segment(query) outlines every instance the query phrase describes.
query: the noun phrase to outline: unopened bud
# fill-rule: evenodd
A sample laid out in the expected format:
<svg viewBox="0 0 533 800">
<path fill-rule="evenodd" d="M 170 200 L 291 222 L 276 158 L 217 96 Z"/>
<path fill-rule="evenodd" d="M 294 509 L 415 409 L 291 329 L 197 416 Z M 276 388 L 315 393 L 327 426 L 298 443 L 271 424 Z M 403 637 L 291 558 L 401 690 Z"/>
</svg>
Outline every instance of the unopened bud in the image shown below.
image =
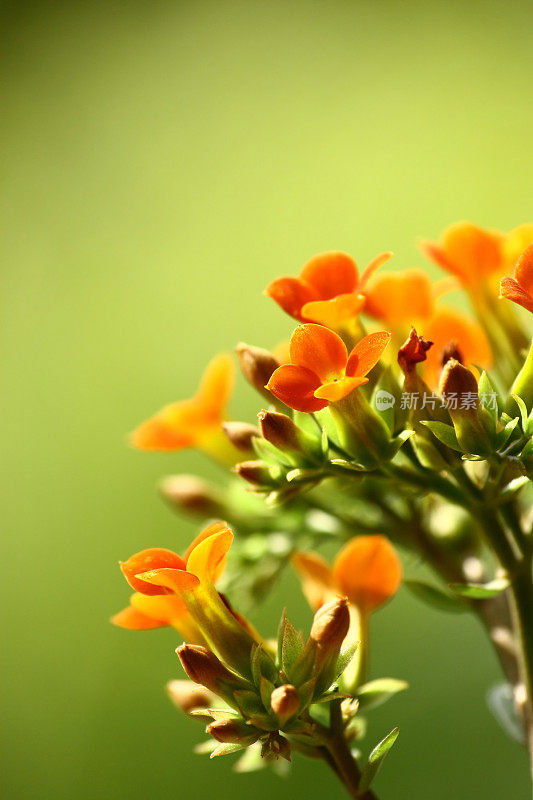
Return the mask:
<svg viewBox="0 0 533 800">
<path fill-rule="evenodd" d="M 243 343 L 239 343 L 236 348 L 236 352 L 240 368 L 245 379 L 261 394 L 271 402 L 273 401 L 272 395 L 265 387 L 274 371 L 280 366 L 279 362 L 268 350 Z"/>
<path fill-rule="evenodd" d="M 490 453 L 491 449 L 490 439 L 483 424 L 483 417 L 489 413 L 479 402 L 477 381 L 473 373 L 453 358 L 450 358 L 444 367 L 441 374 L 439 389 L 445 401 L 454 426 L 458 442 L 466 452 L 481 455 Z"/>
<path fill-rule="evenodd" d="M 221 494 L 217 487 L 195 476 L 185 475 L 169 476 L 163 479 L 160 485 L 160 491 L 164 498 L 176 508 L 205 517 L 225 517 L 225 512 Z"/>
<path fill-rule="evenodd" d="M 217 701 L 217 696 L 203 686 L 191 683 L 189 680 L 172 680 L 166 686 L 167 692 L 174 705 L 186 713 L 199 709 L 213 707 Z"/>
<path fill-rule="evenodd" d="M 348 632 L 350 620 L 347 598 L 338 598 L 327 603 L 321 606 L 315 614 L 310 634 L 310 638 L 317 643 L 320 649 L 328 653 L 333 650 L 340 650 L 341 645 Z"/>
<path fill-rule="evenodd" d="M 247 686 L 240 679 L 227 669 L 217 657 L 206 647 L 199 645 L 182 644 L 176 652 L 186 673 L 191 680 L 210 690 L 223 699 L 229 698 L 233 703 L 233 692 Z"/>
<path fill-rule="evenodd" d="M 321 457 L 321 445 L 319 436 L 313 437 L 297 426 L 287 414 L 272 411 L 262 410 L 258 415 L 260 430 L 263 438 L 292 458 L 296 464 L 300 465 L 314 463 Z"/>
<path fill-rule="evenodd" d="M 451 358 L 457 361 L 462 364 L 464 363 L 464 359 L 461 351 L 458 346 L 457 342 L 453 341 L 449 341 L 442 351 L 441 356 L 441 366 L 444 367 Z"/>
<path fill-rule="evenodd" d="M 273 477 L 271 468 L 265 462 L 258 460 L 253 461 L 247 461 L 239 463 L 234 466 L 233 471 L 250 483 L 260 487 L 277 487 L 278 481 Z"/>
<path fill-rule="evenodd" d="M 281 727 L 292 717 L 296 714 L 300 707 L 300 697 L 296 688 L 290 684 L 285 684 L 274 689 L 271 694 L 271 705 L 272 709 L 279 719 Z"/>
<path fill-rule="evenodd" d="M 259 432 L 257 428 L 249 423 L 237 421 L 229 421 L 222 424 L 223 429 L 230 442 L 239 450 L 246 453 L 252 451 L 252 444 L 253 438 L 259 436 Z"/>
<path fill-rule="evenodd" d="M 415 370 L 416 364 L 425 361 L 427 357 L 426 354 L 433 344 L 431 341 L 426 340 L 419 336 L 414 328 L 411 328 L 409 336 L 398 352 L 398 363 L 405 375 Z"/>
<path fill-rule="evenodd" d="M 229 717 L 225 719 L 216 720 L 207 726 L 206 732 L 218 741 L 222 743 L 238 743 L 247 746 L 255 742 L 261 736 L 261 732 L 241 719 Z"/>
</svg>

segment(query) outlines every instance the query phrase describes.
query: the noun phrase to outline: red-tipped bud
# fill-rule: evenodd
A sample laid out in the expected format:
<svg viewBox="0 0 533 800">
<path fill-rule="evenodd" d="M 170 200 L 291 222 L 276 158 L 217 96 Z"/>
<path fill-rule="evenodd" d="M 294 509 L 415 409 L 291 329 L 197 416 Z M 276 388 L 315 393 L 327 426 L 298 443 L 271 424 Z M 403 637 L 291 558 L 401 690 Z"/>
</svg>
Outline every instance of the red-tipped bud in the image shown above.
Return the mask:
<svg viewBox="0 0 533 800">
<path fill-rule="evenodd" d="M 335 650 L 339 651 L 342 643 L 348 632 L 350 621 L 347 598 L 338 598 L 327 603 L 320 607 L 314 616 L 310 637 L 319 647 L 323 653 L 328 653 Z"/>
<path fill-rule="evenodd" d="M 271 695 L 271 706 L 274 713 L 278 716 L 281 728 L 292 717 L 296 714 L 300 707 L 300 697 L 296 688 L 290 684 L 285 684 L 274 689 Z"/>
<path fill-rule="evenodd" d="M 222 743 L 238 743 L 244 746 L 247 746 L 255 742 L 261 736 L 261 731 L 248 724 L 244 720 L 236 718 L 229 717 L 225 719 L 216 720 L 207 726 L 205 731 L 218 741 Z"/>
<path fill-rule="evenodd" d="M 224 699 L 229 698 L 233 702 L 233 692 L 246 686 L 240 679 L 227 669 L 217 657 L 205 646 L 184 644 L 177 648 L 176 652 L 186 673 L 191 680 L 205 687 Z"/>
<path fill-rule="evenodd" d="M 477 381 L 473 373 L 455 359 L 450 358 L 443 369 L 441 375 L 439 388 L 453 423 L 458 441 L 467 453 L 485 455 L 491 451 L 491 445 L 489 437 L 483 423 L 483 416 L 488 413 L 479 402 Z"/>
<path fill-rule="evenodd" d="M 231 443 L 239 450 L 246 453 L 252 451 L 252 446 L 253 438 L 259 436 L 259 432 L 257 428 L 249 423 L 237 421 L 231 421 L 221 424 L 224 432 Z"/>
<path fill-rule="evenodd" d="M 195 476 L 189 475 L 177 475 L 164 478 L 160 485 L 161 494 L 169 503 L 178 509 L 205 517 L 221 518 L 226 516 L 225 508 L 218 488 Z"/>
<path fill-rule="evenodd" d="M 278 361 L 268 350 L 243 343 L 239 343 L 236 348 L 236 352 L 240 368 L 244 377 L 254 388 L 271 402 L 273 398 L 271 394 L 265 387 L 273 373 L 280 365 Z"/>
<path fill-rule="evenodd" d="M 419 336 L 414 328 L 411 328 L 409 336 L 398 352 L 398 363 L 405 375 L 416 368 L 416 364 L 425 361 L 427 357 L 426 354 L 433 344 L 431 341 L 428 341 Z"/>
<path fill-rule="evenodd" d="M 233 471 L 250 483 L 258 487 L 274 487 L 279 484 L 272 476 L 269 466 L 265 462 L 258 460 L 253 461 L 247 461 L 239 463 L 234 466 Z"/>
<path fill-rule="evenodd" d="M 195 684 L 188 680 L 173 680 L 168 683 L 166 688 L 169 696 L 174 705 L 186 713 L 189 713 L 195 710 L 214 706 L 218 701 L 216 695 L 203 686 Z"/>
</svg>

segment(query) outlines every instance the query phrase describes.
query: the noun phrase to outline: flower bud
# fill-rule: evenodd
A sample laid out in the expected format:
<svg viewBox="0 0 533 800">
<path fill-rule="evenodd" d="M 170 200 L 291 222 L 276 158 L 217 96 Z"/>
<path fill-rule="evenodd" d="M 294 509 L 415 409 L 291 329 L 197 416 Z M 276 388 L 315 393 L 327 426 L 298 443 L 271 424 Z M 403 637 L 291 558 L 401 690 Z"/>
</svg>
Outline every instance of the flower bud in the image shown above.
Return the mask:
<svg viewBox="0 0 533 800">
<path fill-rule="evenodd" d="M 243 343 L 239 343 L 236 348 L 236 352 L 240 368 L 245 379 L 261 394 L 273 403 L 273 396 L 265 387 L 273 373 L 280 365 L 278 361 L 268 350 Z"/>
<path fill-rule="evenodd" d="M 225 719 L 216 720 L 207 726 L 205 731 L 218 741 L 222 743 L 238 743 L 244 746 L 247 746 L 257 741 L 261 734 L 259 730 L 248 724 L 244 720 L 237 718 L 229 717 Z"/>
<path fill-rule="evenodd" d="M 363 391 L 355 390 L 340 400 L 329 404 L 329 410 L 334 420 L 338 432 L 341 445 L 356 462 L 367 469 L 374 469 L 391 457 L 391 435 L 386 423 L 377 411 L 373 409 L 365 397 Z"/>
<path fill-rule="evenodd" d="M 252 451 L 252 446 L 253 438 L 259 436 L 259 432 L 257 428 L 249 423 L 237 421 L 229 421 L 222 424 L 223 429 L 230 442 L 239 450 L 246 453 Z"/>
<path fill-rule="evenodd" d="M 350 621 L 347 598 L 337 598 L 321 606 L 315 614 L 309 638 L 315 642 L 324 654 L 328 654 L 333 651 L 339 651 L 342 643 L 348 632 Z"/>
<path fill-rule="evenodd" d="M 194 682 L 200 684 L 231 704 L 234 704 L 233 691 L 244 688 L 248 686 L 225 667 L 219 659 L 206 647 L 199 645 L 190 645 L 184 643 L 175 650 L 187 675 Z"/>
<path fill-rule="evenodd" d="M 188 680 L 173 680 L 168 682 L 166 688 L 169 696 L 174 705 L 186 713 L 199 709 L 211 707 L 215 705 L 217 701 L 217 696 L 203 686 L 195 684 Z"/>
<path fill-rule="evenodd" d="M 217 487 L 195 476 L 183 474 L 165 477 L 160 484 L 160 492 L 167 501 L 176 508 L 204 517 L 222 518 L 226 516 L 225 509 L 221 494 Z"/>
<path fill-rule="evenodd" d="M 261 749 L 261 757 L 272 758 L 278 759 L 281 757 L 290 762 L 291 760 L 291 751 L 289 741 L 277 732 L 271 732 L 267 738 L 263 743 Z"/>
<path fill-rule="evenodd" d="M 465 452 L 480 455 L 485 455 L 491 452 L 491 443 L 486 429 L 483 424 L 483 416 L 488 414 L 479 401 L 477 381 L 473 373 L 455 359 L 450 358 L 444 367 L 441 375 L 439 389 L 445 401 L 454 426 L 458 442 Z"/>
<path fill-rule="evenodd" d="M 280 727 L 283 727 L 287 720 L 294 716 L 300 708 L 300 697 L 296 688 L 290 684 L 285 684 L 274 689 L 271 695 L 271 705 L 272 709 L 279 719 Z"/>
<path fill-rule="evenodd" d="M 273 487 L 277 487 L 279 482 L 273 477 L 271 469 L 266 463 L 260 460 L 248 461 L 239 463 L 234 466 L 233 471 L 246 480 L 258 487 L 263 487 L 268 488 Z"/>
<path fill-rule="evenodd" d="M 321 456 L 321 445 L 319 437 L 313 437 L 297 426 L 287 414 L 272 411 L 262 410 L 258 415 L 260 431 L 264 439 L 292 458 L 296 464 L 301 465 L 311 462 L 315 463 Z"/>
</svg>

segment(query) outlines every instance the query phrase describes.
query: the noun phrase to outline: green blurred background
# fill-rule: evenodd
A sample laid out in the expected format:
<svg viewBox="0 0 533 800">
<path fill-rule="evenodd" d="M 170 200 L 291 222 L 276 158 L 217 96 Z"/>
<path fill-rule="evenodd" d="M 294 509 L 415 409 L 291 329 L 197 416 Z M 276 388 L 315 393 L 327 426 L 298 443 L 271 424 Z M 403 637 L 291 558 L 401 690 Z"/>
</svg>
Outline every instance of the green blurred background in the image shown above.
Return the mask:
<svg viewBox="0 0 533 800">
<path fill-rule="evenodd" d="M 230 758 L 211 762 L 190 752 L 203 731 L 170 707 L 162 688 L 167 679 L 179 676 L 173 632 L 128 633 L 109 626 L 108 618 L 129 596 L 116 562 L 146 545 L 182 548 L 193 530 L 159 502 L 155 487 L 160 475 L 182 471 L 216 472 L 199 454 L 153 455 L 130 451 L 124 434 L 167 401 L 189 395 L 210 355 L 243 339 L 268 347 L 286 335 L 292 324 L 260 291 L 277 274 L 296 271 L 311 254 L 327 249 L 346 249 L 363 264 L 380 250 L 393 248 L 399 268 L 422 263 L 415 246 L 418 236 L 436 236 L 445 225 L 462 217 L 505 230 L 533 218 L 532 4 L 525 2 L 446 2 L 375 0 L 169 2 L 164 0 L 52 3 L 2 2 L 3 115 L 2 424 L 4 529 L 2 581 L 3 749 L 2 796 L 9 800 L 80 798 L 128 799 L 224 796 L 235 798 L 339 797 L 343 794 L 323 766 L 296 760 L 290 779 L 232 774 Z M 475 621 L 428 610 L 403 593 L 374 619 L 373 674 L 408 678 L 413 688 L 375 714 L 370 733 L 376 740 L 398 722 L 402 734 L 376 784 L 382 800 L 528 796 L 525 754 L 502 734 L 484 705 L 485 690 L 500 677 L 495 661 Z M 311 617 L 290 574 L 254 620 L 270 630 L 285 603 L 301 626 Z M 260 404 L 242 382 L 232 408 L 234 417 L 252 419 Z"/>
</svg>

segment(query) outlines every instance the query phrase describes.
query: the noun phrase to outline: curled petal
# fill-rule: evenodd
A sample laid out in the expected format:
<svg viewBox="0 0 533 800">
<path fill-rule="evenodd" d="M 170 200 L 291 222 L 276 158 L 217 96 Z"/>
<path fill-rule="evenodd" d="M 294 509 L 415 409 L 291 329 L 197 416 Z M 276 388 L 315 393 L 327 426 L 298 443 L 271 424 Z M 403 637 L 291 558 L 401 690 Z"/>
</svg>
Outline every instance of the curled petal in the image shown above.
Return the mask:
<svg viewBox="0 0 533 800">
<path fill-rule="evenodd" d="M 287 276 L 276 279 L 265 289 L 265 294 L 270 297 L 289 315 L 299 320 L 301 319 L 301 309 L 307 303 L 319 299 L 317 291 L 298 278 Z"/>
<path fill-rule="evenodd" d="M 348 395 L 355 389 L 364 384 L 368 383 L 368 379 L 363 376 L 357 376 L 355 377 L 347 377 L 321 385 L 315 392 L 315 397 L 326 400 L 329 402 L 335 402 L 340 400 Z"/>
<path fill-rule="evenodd" d="M 386 251 L 375 257 L 367 266 L 363 271 L 356 288 L 357 291 L 362 291 L 366 286 L 369 280 L 377 269 L 379 268 L 390 259 L 394 254 L 390 251 Z"/>
<path fill-rule="evenodd" d="M 346 368 L 346 374 L 351 377 L 365 376 L 376 365 L 389 342 L 391 337 L 390 333 L 386 331 L 381 331 L 366 336 L 357 343 L 350 353 Z"/>
<path fill-rule="evenodd" d="M 304 553 L 297 552 L 293 555 L 291 562 L 302 582 L 302 589 L 311 607 L 316 611 L 336 593 L 335 582 L 330 566 L 327 563 L 321 556 L 314 552 Z"/>
<path fill-rule="evenodd" d="M 334 562 L 333 571 L 337 584 L 350 601 L 365 614 L 381 606 L 395 594 L 401 584 L 402 572 L 401 563 L 393 547 L 384 535 L 358 536 L 346 544 L 338 554 Z"/>
<path fill-rule="evenodd" d="M 301 313 L 303 319 L 323 325 L 328 328 L 335 330 L 351 319 L 355 319 L 365 303 L 365 297 L 361 294 L 352 293 L 340 295 L 330 300 L 323 300 L 306 303 L 302 308 Z"/>
<path fill-rule="evenodd" d="M 403 323 L 413 324 L 417 320 L 430 318 L 434 308 L 432 283 L 426 273 L 421 270 L 414 269 L 395 273 L 386 273 L 378 276 L 366 290 L 366 297 L 365 312 L 371 316 L 393 326 L 397 326 Z"/>
<path fill-rule="evenodd" d="M 313 372 L 301 366 L 283 365 L 274 372 L 267 385 L 272 394 L 288 406 L 296 410 L 310 412 L 316 411 L 326 406 L 328 401 L 321 401 L 314 396 L 314 392 L 321 384 L 320 378 Z"/>
<path fill-rule="evenodd" d="M 208 582 L 213 583 L 213 577 L 219 575 L 226 563 L 227 555 L 232 543 L 234 537 L 232 532 L 227 526 L 203 539 L 192 549 L 189 555 L 187 563 L 187 568 L 188 572 L 193 574 L 201 583 Z M 215 525 L 219 527 L 219 523 Z"/>
<path fill-rule="evenodd" d="M 357 267 L 353 259 L 345 253 L 340 251 L 332 251 L 320 254 L 312 258 L 305 264 L 300 273 L 300 279 L 312 287 L 317 293 L 320 299 L 328 300 L 340 294 L 353 293 L 356 287 L 358 278 Z"/>
<path fill-rule="evenodd" d="M 509 277 L 505 277 L 501 280 L 500 287 L 500 297 L 508 299 L 521 306 L 527 310 L 533 313 L 533 296 L 524 290 L 520 284 L 513 278 Z"/>
<path fill-rule="evenodd" d="M 222 421 L 227 404 L 233 391 L 235 372 L 235 368 L 232 357 L 227 353 L 221 353 L 213 358 L 207 366 L 201 379 L 199 388 L 194 398 L 197 405 L 201 408 L 206 419 L 212 418 L 215 425 Z"/>
<path fill-rule="evenodd" d="M 514 277 L 523 290 L 528 294 L 533 296 L 533 244 L 530 244 L 520 256 L 516 264 Z"/>
<path fill-rule="evenodd" d="M 293 332 L 290 343 L 290 356 L 292 364 L 300 367 L 304 367 L 316 374 L 322 383 L 344 374 L 347 358 L 347 351 L 343 341 L 336 333 L 320 325 L 309 323 L 300 326 Z"/>
<path fill-rule="evenodd" d="M 161 568 L 140 573 L 136 576 L 143 585 L 147 583 L 160 590 L 163 589 L 164 591 L 153 592 L 153 594 L 180 593 L 184 591 L 191 591 L 199 585 L 199 581 L 196 576 L 183 569 Z"/>
<path fill-rule="evenodd" d="M 138 579 L 138 574 L 162 568 L 171 568 L 175 570 L 185 570 L 185 563 L 181 557 L 173 551 L 163 548 L 151 548 L 139 552 L 133 555 L 125 562 L 120 562 L 120 566 L 123 573 L 130 586 L 137 591 L 149 595 L 164 594 L 169 591 L 161 586 L 155 586 Z"/>
<path fill-rule="evenodd" d="M 164 621 L 159 621 L 144 614 L 131 606 L 129 606 L 116 614 L 111 619 L 112 624 L 130 630 L 143 630 L 156 629 L 161 627 L 165 627 L 168 623 Z"/>
<path fill-rule="evenodd" d="M 228 524 L 224 521 L 220 521 L 216 522 L 213 522 L 200 532 L 191 543 L 187 549 L 184 556 L 184 560 L 186 564 L 192 551 L 205 539 L 219 532 L 228 528 Z M 212 582 L 216 582 L 214 578 Z"/>
</svg>

